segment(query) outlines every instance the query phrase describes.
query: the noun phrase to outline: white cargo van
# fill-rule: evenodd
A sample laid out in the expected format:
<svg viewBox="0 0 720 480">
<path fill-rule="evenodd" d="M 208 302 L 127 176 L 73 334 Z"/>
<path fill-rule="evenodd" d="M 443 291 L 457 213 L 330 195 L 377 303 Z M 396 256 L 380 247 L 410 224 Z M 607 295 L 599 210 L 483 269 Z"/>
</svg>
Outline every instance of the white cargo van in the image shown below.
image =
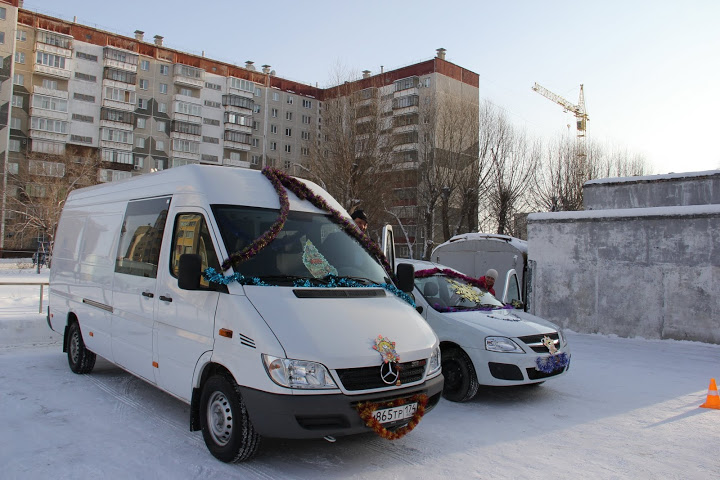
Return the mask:
<svg viewBox="0 0 720 480">
<path fill-rule="evenodd" d="M 529 275 L 527 257 L 528 248 L 526 241 L 508 235 L 480 233 L 468 233 L 457 235 L 435 248 L 431 255 L 431 261 L 451 267 L 475 279 L 484 276 L 488 269 L 494 269 L 498 271 L 499 277 L 496 281 L 494 287 L 497 299 L 506 304 L 517 304 L 518 301 L 527 304 L 528 280 Z"/>
<path fill-rule="evenodd" d="M 288 191 L 289 211 L 275 239 L 223 274 L 238 280 L 225 284 L 200 273 L 210 267 L 220 273 L 223 262 L 267 233 L 281 215 L 278 192 L 261 172 L 244 169 L 191 165 L 71 192 L 65 205 L 56 234 L 50 280 L 48 323 L 53 330 L 64 333 L 64 346 L 72 372 L 90 373 L 99 355 L 190 405 L 190 429 L 200 430 L 211 453 L 221 461 L 245 461 L 257 452 L 260 437 L 301 438 L 326 438 L 372 431 L 358 413 L 358 404 L 377 406 L 374 416 L 388 432 L 418 419 L 419 403 L 428 410 L 438 403 L 443 385 L 438 338 L 410 303 L 405 301 L 381 263 L 327 212 Z M 303 182 L 346 219 L 350 217 L 326 192 L 310 182 Z M 409 292 L 412 288 L 412 269 L 397 271 L 397 285 Z M 381 355 L 384 346 L 392 356 Z"/>
</svg>

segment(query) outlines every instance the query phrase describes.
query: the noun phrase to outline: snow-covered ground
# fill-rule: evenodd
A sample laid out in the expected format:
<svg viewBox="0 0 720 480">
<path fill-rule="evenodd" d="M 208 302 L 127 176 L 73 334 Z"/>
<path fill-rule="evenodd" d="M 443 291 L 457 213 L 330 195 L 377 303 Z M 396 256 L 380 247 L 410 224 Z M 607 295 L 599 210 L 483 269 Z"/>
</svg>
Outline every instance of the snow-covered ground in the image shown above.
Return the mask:
<svg viewBox="0 0 720 480">
<path fill-rule="evenodd" d="M 39 288 L 0 286 L 0 479 L 156 478 L 178 480 L 196 478 L 336 478 L 631 479 L 707 479 L 720 477 L 720 410 L 697 408 L 705 401 L 710 378 L 720 379 L 720 345 L 665 340 L 661 341 L 568 333 L 573 355 L 569 374 L 539 386 L 485 389 L 470 403 L 456 404 L 442 400 L 408 436 L 391 443 L 372 434 L 337 439 L 337 443 L 265 439 L 257 458 L 244 464 L 228 465 L 218 461 L 206 450 L 200 432 L 188 431 L 188 406 L 99 358 L 92 374 L 75 376 L 69 369 L 57 335 L 32 327 L 45 324 L 44 316 L 38 313 Z M 19 272 L 0 270 L 0 277 L 23 278 Z"/>
</svg>

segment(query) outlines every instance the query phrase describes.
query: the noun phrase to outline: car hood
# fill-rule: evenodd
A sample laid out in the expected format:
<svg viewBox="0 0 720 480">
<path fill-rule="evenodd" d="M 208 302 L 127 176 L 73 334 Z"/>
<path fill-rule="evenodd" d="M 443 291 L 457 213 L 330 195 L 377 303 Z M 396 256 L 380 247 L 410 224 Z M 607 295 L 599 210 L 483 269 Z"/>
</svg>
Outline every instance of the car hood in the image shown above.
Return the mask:
<svg viewBox="0 0 720 480">
<path fill-rule="evenodd" d="M 489 311 L 468 311 L 441 313 L 448 321 L 459 322 L 483 332 L 484 335 L 493 335 L 509 337 L 516 337 L 553 332 L 559 330 L 558 326 L 546 320 L 519 310 L 500 309 Z"/>
<path fill-rule="evenodd" d="M 283 347 L 288 358 L 321 362 L 330 369 L 349 368 L 379 365 L 382 360 L 380 355 L 373 347 L 379 335 L 395 343 L 395 349 L 402 362 L 429 358 L 438 341 L 434 332 L 411 305 L 379 288 L 380 295 L 366 298 L 328 298 L 342 290 L 326 288 L 306 289 L 283 287 L 245 286 L 245 292 L 248 299 L 263 318 Z M 295 291 L 310 291 L 319 298 L 297 298 Z M 373 289 L 357 288 L 348 290 L 358 293 Z"/>
</svg>

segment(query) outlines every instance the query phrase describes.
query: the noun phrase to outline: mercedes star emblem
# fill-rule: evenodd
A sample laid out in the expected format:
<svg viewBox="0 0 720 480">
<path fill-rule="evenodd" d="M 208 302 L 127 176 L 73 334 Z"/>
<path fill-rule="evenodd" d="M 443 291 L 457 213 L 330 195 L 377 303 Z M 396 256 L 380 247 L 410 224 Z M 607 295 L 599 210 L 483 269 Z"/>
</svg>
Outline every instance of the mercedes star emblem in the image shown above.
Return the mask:
<svg viewBox="0 0 720 480">
<path fill-rule="evenodd" d="M 398 365 L 394 362 L 383 362 L 381 365 L 380 372 L 381 378 L 384 383 L 390 385 L 400 385 L 399 374 L 399 370 Z"/>
</svg>

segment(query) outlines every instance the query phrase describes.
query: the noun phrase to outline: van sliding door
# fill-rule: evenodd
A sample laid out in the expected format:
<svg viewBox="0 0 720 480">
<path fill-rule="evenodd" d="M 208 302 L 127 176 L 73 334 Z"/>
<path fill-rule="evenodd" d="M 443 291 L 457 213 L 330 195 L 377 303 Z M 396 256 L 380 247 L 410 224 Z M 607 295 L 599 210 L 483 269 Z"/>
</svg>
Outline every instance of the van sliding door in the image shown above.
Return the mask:
<svg viewBox="0 0 720 480">
<path fill-rule="evenodd" d="M 157 301 L 156 282 L 161 245 L 171 199 L 170 197 L 162 197 L 129 202 L 125 213 L 116 260 L 113 287 L 113 312 L 111 325 L 112 337 L 112 355 L 115 362 L 135 374 L 155 383 L 153 360 L 153 326 L 155 306 Z"/>
</svg>

